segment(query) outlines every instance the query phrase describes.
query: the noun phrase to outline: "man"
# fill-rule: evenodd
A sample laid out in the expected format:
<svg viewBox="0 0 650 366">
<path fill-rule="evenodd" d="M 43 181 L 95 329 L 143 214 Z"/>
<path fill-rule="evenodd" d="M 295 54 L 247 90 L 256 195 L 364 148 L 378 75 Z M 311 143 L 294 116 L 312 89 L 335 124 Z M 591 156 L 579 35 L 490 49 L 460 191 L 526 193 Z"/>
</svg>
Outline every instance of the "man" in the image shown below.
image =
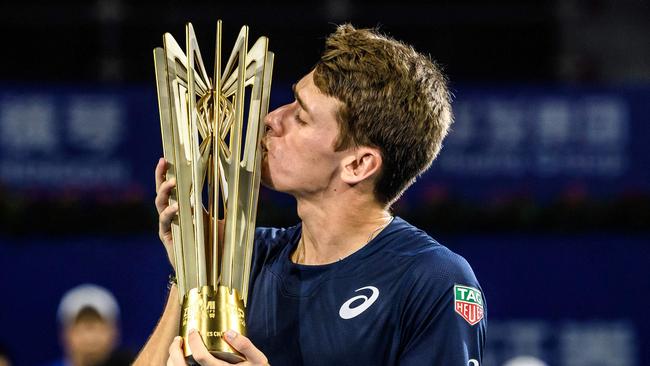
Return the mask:
<svg viewBox="0 0 650 366">
<path fill-rule="evenodd" d="M 115 363 L 113 352 L 118 344 L 119 336 L 118 322 L 119 318 L 119 307 L 113 295 L 107 290 L 96 285 L 84 284 L 71 289 L 63 296 L 58 309 L 58 316 L 62 332 L 61 337 L 66 359 L 50 364 L 53 366 L 57 365 L 74 366 L 97 366 L 109 364 L 129 364 L 129 360 L 119 363 Z"/>
<path fill-rule="evenodd" d="M 257 229 L 247 309 L 248 337 L 227 331 L 225 340 L 248 359 L 243 365 L 408 365 L 480 365 L 485 337 L 485 306 L 479 284 L 466 261 L 403 220 L 390 214 L 390 206 L 437 155 L 452 119 L 446 80 L 435 64 L 406 45 L 370 30 L 359 30 L 345 24 L 326 39 L 326 49 L 315 68 L 294 86 L 295 101 L 270 112 L 265 119 L 267 130 L 263 143 L 263 182 L 271 188 L 295 196 L 301 224 L 287 229 Z M 169 349 L 168 365 L 185 365 L 178 332 L 179 308 L 177 300 L 170 300 L 159 325 L 138 359 L 141 365 L 165 362 L 162 347 Z M 162 158 L 156 169 L 157 191 L 156 205 L 160 215 L 160 236 L 171 258 L 172 246 L 170 223 L 178 208 L 167 203 L 175 181 L 165 181 L 166 164 Z M 202 365 L 227 365 L 209 355 L 195 331 L 188 339 L 194 358 Z M 172 299 L 178 296 L 174 286 L 169 294 Z"/>
</svg>

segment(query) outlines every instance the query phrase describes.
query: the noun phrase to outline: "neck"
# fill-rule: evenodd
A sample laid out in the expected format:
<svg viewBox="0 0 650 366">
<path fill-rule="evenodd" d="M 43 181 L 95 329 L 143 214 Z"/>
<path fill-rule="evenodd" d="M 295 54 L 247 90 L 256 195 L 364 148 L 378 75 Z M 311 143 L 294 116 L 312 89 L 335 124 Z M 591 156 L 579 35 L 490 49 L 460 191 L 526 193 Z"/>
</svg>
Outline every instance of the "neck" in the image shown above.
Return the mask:
<svg viewBox="0 0 650 366">
<path fill-rule="evenodd" d="M 292 260 L 296 263 L 311 265 L 319 265 L 332 263 L 348 256 L 363 247 L 387 226 L 392 217 L 387 208 L 377 202 L 374 198 L 366 197 L 345 197 L 341 195 L 337 197 L 330 197 L 326 199 L 315 199 L 297 198 L 298 214 L 302 221 L 302 236 L 296 249 L 292 256 Z"/>
</svg>

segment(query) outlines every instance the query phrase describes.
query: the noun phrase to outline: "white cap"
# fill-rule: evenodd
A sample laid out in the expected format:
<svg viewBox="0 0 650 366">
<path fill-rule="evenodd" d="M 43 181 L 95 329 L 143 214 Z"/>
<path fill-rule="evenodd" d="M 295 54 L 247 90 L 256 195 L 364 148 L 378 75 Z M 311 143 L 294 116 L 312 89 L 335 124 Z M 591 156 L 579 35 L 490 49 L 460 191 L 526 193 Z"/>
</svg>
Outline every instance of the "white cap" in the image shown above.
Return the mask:
<svg viewBox="0 0 650 366">
<path fill-rule="evenodd" d="M 547 366 L 547 364 L 541 360 L 537 358 L 530 356 L 520 356 L 513 358 L 508 361 L 503 365 L 505 366 Z"/>
<path fill-rule="evenodd" d="M 63 296 L 58 309 L 58 319 L 63 324 L 68 323 L 76 318 L 82 309 L 89 307 L 97 311 L 100 316 L 105 320 L 116 321 L 120 313 L 118 304 L 114 296 L 107 290 L 94 284 L 83 284 L 71 289 Z"/>
</svg>

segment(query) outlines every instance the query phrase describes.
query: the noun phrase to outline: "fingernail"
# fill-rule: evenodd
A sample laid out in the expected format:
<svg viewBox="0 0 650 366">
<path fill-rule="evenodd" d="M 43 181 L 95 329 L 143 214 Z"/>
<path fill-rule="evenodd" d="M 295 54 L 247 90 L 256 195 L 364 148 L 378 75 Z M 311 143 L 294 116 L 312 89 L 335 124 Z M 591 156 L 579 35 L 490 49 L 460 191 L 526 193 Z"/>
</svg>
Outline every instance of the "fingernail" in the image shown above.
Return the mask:
<svg viewBox="0 0 650 366">
<path fill-rule="evenodd" d="M 225 332 L 225 335 L 226 339 L 230 341 L 234 339 L 237 335 L 237 333 L 236 332 L 232 330 L 229 330 Z"/>
<path fill-rule="evenodd" d="M 189 334 L 192 334 L 197 333 L 197 330 L 193 328 L 191 330 L 190 328 Z"/>
<path fill-rule="evenodd" d="M 172 206 L 174 210 L 178 210 L 178 203 L 174 203 Z"/>
<path fill-rule="evenodd" d="M 182 337 L 178 336 L 177 335 L 174 339 L 174 342 L 178 342 L 182 341 Z"/>
</svg>

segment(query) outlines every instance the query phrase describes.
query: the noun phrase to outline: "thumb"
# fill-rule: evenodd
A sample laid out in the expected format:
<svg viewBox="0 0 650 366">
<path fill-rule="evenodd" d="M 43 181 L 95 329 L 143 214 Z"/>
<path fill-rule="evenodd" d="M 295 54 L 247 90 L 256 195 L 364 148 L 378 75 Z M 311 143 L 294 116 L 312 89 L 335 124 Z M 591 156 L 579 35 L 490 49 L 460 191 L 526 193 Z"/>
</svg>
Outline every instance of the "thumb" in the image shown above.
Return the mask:
<svg viewBox="0 0 650 366">
<path fill-rule="evenodd" d="M 256 348 L 248 338 L 232 330 L 227 330 L 224 335 L 225 340 L 235 349 L 244 355 L 249 362 L 256 364 L 268 364 L 268 360 L 264 354 L 260 350 Z"/>
</svg>

